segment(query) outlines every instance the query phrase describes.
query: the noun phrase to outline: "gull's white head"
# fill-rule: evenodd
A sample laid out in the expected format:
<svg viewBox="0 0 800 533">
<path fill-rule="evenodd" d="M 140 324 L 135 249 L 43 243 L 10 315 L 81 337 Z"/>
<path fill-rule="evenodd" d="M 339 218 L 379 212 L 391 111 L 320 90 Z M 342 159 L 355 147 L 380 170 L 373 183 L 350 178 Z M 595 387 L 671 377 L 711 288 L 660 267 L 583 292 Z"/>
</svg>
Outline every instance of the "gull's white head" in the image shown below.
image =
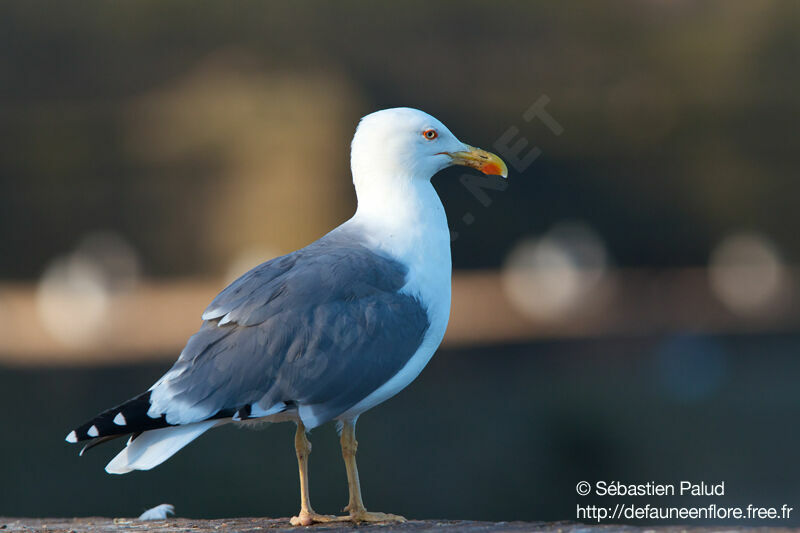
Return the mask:
<svg viewBox="0 0 800 533">
<path fill-rule="evenodd" d="M 362 191 L 376 187 L 384 189 L 404 188 L 416 180 L 429 181 L 435 173 L 452 165 L 463 165 L 478 169 L 483 173 L 507 177 L 507 167 L 498 156 L 463 143 L 456 138 L 445 125 L 427 113 L 411 108 L 394 108 L 375 112 L 362 118 L 353 139 L 351 149 L 351 167 L 355 185 L 360 197 Z"/>
</svg>

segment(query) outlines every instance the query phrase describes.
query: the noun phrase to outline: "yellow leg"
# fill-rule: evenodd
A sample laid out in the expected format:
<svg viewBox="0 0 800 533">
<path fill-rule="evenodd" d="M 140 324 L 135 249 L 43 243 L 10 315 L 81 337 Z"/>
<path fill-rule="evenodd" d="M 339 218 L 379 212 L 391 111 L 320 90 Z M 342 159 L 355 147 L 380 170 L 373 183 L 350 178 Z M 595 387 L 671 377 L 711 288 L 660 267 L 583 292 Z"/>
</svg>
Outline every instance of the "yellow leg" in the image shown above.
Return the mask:
<svg viewBox="0 0 800 533">
<path fill-rule="evenodd" d="M 307 526 L 317 522 L 329 522 L 337 520 L 337 516 L 323 515 L 315 513 L 311 507 L 308 483 L 308 459 L 312 447 L 306 436 L 305 428 L 302 422 L 298 421 L 297 429 L 295 437 L 295 446 L 298 463 L 300 480 L 301 502 L 301 509 L 298 516 L 292 517 L 290 521 L 292 525 L 299 526 L 297 525 Z"/>
<path fill-rule="evenodd" d="M 406 522 L 405 518 L 398 515 L 374 512 L 368 512 L 364 506 L 362 498 L 359 477 L 355 457 L 358 445 L 355 436 L 355 425 L 353 421 L 344 422 L 340 443 L 347 473 L 349 489 L 349 504 L 343 509 L 349 512 L 349 519 L 354 522 Z"/>
</svg>

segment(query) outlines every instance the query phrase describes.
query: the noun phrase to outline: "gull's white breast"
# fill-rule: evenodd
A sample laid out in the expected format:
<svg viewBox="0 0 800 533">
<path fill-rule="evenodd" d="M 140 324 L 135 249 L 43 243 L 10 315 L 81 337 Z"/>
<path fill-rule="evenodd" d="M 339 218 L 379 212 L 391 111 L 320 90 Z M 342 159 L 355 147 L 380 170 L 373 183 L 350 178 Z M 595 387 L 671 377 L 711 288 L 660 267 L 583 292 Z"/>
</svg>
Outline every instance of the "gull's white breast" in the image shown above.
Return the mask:
<svg viewBox="0 0 800 533">
<path fill-rule="evenodd" d="M 426 309 L 429 326 L 417 351 L 397 374 L 338 418 L 351 419 L 390 398 L 410 384 L 420 373 L 427 364 L 442 341 L 449 319 L 451 296 L 451 273 L 450 234 L 443 206 L 431 184 L 426 182 L 419 184 L 414 192 L 419 204 L 410 218 L 406 212 L 383 211 L 382 220 L 358 214 L 347 223 L 359 224 L 368 236 L 368 243 L 379 252 L 386 254 L 406 265 L 409 269 L 405 285 L 400 292 L 416 296 Z"/>
</svg>

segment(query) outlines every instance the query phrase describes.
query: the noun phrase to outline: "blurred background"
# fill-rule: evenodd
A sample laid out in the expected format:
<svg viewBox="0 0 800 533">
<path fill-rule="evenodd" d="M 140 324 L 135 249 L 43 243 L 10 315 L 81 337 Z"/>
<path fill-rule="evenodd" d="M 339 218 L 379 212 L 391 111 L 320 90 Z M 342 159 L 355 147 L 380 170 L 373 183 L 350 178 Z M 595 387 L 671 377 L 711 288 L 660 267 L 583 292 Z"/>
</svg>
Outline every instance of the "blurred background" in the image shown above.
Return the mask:
<svg viewBox="0 0 800 533">
<path fill-rule="evenodd" d="M 403 4 L 347 2 L 2 2 L 0 9 L 0 383 L 4 405 L 0 412 L 0 516 L 134 516 L 157 503 L 172 502 L 181 517 L 290 516 L 299 508 L 291 426 L 282 423 L 254 433 L 226 427 L 210 433 L 152 472 L 109 477 L 102 469 L 119 445 L 105 445 L 81 458 L 62 438 L 77 423 L 146 389 L 171 365 L 216 291 L 254 265 L 309 243 L 348 218 L 356 207 L 349 174 L 349 141 L 360 116 L 384 107 L 415 106 L 438 117 L 464 141 L 497 152 L 510 163 L 508 185 L 455 168 L 434 179 L 453 231 L 454 292 L 451 325 L 441 350 L 418 380 L 401 394 L 361 418 L 359 459 L 367 507 L 413 517 L 500 520 L 575 520 L 576 503 L 604 503 L 574 494 L 578 480 L 727 482 L 724 498 L 660 498 L 636 503 L 791 506 L 800 500 L 799 432 L 800 307 L 798 303 L 800 119 L 800 3 L 651 0 L 635 2 L 407 2 Z M 311 487 L 316 510 L 330 513 L 347 503 L 344 471 L 332 425 L 312 434 Z M 799 516 L 770 525 L 799 525 Z"/>
</svg>

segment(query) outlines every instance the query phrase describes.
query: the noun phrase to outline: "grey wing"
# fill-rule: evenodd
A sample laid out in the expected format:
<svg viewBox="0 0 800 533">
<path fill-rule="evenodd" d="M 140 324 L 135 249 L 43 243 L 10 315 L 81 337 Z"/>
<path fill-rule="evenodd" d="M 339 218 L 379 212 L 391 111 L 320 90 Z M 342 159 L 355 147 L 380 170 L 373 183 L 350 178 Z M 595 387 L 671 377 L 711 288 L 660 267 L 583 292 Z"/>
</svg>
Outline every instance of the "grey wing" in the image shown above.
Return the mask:
<svg viewBox="0 0 800 533">
<path fill-rule="evenodd" d="M 399 292 L 405 282 L 406 270 L 402 264 L 372 252 L 356 241 L 331 234 L 306 248 L 256 267 L 223 291 L 205 311 L 203 327 L 190 339 L 176 364 L 152 387 L 150 415 L 155 417 L 165 414 L 167 423 L 189 423 L 216 417 L 242 418 L 264 416 L 290 408 L 312 407 L 316 425 L 342 414 L 394 376 L 416 352 L 429 326 L 426 310 L 415 297 Z"/>
</svg>

